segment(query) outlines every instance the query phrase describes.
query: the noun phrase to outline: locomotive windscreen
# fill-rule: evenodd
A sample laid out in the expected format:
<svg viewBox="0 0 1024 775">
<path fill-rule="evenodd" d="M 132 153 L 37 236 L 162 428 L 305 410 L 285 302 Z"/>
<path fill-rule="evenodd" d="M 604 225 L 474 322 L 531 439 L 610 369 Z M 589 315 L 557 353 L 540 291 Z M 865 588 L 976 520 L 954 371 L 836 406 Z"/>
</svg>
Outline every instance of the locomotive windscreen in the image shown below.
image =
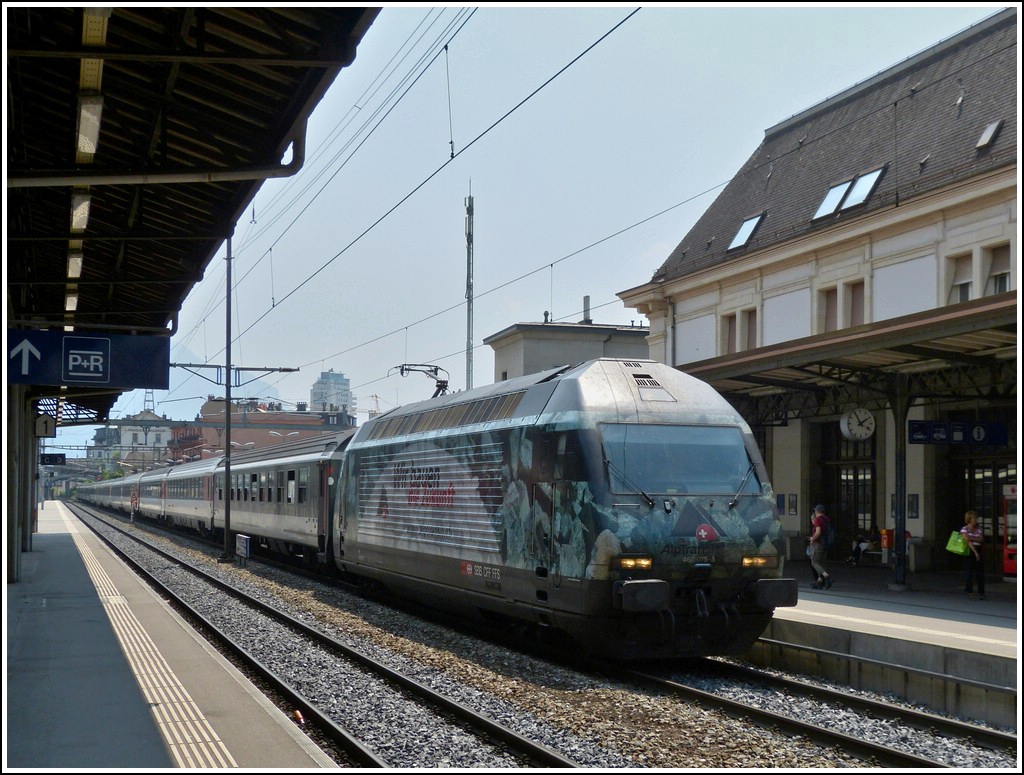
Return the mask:
<svg viewBox="0 0 1024 775">
<path fill-rule="evenodd" d="M 620 493 L 642 491 L 646 493 L 673 494 L 736 494 L 742 486 L 742 493 L 761 494 L 761 485 L 755 472 L 748 473 L 752 465 L 739 428 L 724 426 L 602 424 L 601 430 L 613 491 Z"/>
</svg>

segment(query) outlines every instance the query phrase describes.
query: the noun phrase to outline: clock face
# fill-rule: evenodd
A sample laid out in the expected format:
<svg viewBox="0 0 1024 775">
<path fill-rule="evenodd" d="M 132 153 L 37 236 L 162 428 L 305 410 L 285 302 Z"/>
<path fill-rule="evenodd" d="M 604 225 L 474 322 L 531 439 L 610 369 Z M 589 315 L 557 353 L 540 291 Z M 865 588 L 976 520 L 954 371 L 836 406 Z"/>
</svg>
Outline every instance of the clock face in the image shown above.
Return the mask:
<svg viewBox="0 0 1024 775">
<path fill-rule="evenodd" d="M 856 440 L 864 440 L 870 438 L 875 429 L 875 420 L 873 414 L 865 408 L 861 407 L 852 410 L 843 415 L 840 421 L 841 432 L 847 439 Z"/>
</svg>

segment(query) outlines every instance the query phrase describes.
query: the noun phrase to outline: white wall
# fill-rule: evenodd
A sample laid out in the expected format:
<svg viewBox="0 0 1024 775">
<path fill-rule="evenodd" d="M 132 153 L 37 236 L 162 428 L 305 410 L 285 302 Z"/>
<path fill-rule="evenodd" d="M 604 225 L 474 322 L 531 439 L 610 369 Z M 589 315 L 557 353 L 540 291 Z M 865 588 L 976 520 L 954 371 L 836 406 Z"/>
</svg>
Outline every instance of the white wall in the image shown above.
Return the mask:
<svg viewBox="0 0 1024 775">
<path fill-rule="evenodd" d="M 675 334 L 678 338 L 675 343 L 676 353 L 679 364 L 685 364 L 714 357 L 718 354 L 716 348 L 716 315 L 711 313 L 680 321 L 677 325 Z"/>
<path fill-rule="evenodd" d="M 809 287 L 774 296 L 766 297 L 763 302 L 762 329 L 763 341 L 758 345 L 770 345 L 808 336 L 812 333 L 811 316 L 811 293 Z"/>
<path fill-rule="evenodd" d="M 930 445 L 906 443 L 906 475 L 907 495 L 918 494 L 919 518 L 910 520 L 907 510 L 906 528 L 914 539 L 925 537 L 925 525 L 934 526 L 936 521 L 937 500 L 933 489 L 930 485 L 931 467 L 925 465 Z M 895 461 L 895 423 L 892 411 L 885 411 L 884 416 L 884 455 L 879 455 L 884 461 L 884 478 L 879 481 L 879 494 L 884 496 L 884 503 L 877 513 L 884 516 L 884 527 L 895 528 L 892 513 L 892 506 L 896 480 Z M 908 421 L 926 419 L 924 407 L 912 407 L 908 415 Z"/>
<path fill-rule="evenodd" d="M 873 273 L 871 321 L 878 321 L 922 311 L 944 305 L 946 298 L 937 299 L 938 279 L 938 262 L 933 254 L 875 268 Z"/>
<path fill-rule="evenodd" d="M 770 436 L 772 466 L 771 481 L 775 494 L 786 494 L 786 507 L 781 514 L 783 530 L 787 533 L 798 534 L 805 532 L 802 516 L 806 516 L 813 504 L 809 503 L 804 484 L 804 473 L 803 468 L 807 455 L 803 447 L 805 421 L 791 421 L 788 425 L 773 427 Z M 797 515 L 788 515 L 788 497 L 794 493 L 798 495 Z"/>
</svg>

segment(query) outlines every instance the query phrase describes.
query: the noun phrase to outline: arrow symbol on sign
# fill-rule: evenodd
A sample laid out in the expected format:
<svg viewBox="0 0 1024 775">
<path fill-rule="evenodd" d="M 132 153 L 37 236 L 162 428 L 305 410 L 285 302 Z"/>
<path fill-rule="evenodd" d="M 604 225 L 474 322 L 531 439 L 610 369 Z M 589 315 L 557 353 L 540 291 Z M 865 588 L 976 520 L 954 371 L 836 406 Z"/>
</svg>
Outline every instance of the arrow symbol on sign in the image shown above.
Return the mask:
<svg viewBox="0 0 1024 775">
<path fill-rule="evenodd" d="M 19 355 L 22 355 L 21 375 L 27 375 L 29 371 L 29 356 L 32 355 L 41 360 L 41 354 L 26 338 L 11 351 L 10 360 Z"/>
</svg>

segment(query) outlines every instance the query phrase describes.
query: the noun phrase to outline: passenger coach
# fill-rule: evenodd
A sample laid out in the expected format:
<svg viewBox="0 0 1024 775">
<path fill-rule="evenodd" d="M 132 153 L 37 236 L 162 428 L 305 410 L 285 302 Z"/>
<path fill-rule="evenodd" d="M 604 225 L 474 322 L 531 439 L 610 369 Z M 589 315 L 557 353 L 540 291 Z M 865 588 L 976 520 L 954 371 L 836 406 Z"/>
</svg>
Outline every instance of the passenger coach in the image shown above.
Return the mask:
<svg viewBox="0 0 1024 775">
<path fill-rule="evenodd" d="M 231 499 L 230 525 L 232 532 L 244 533 L 259 541 L 260 545 L 277 554 L 304 558 L 309 565 L 324 565 L 333 561 L 329 550 L 330 528 L 334 507 L 332 495 L 342 455 L 355 429 L 302 439 L 232 456 L 230 466 L 230 483 L 225 493 L 223 460 L 218 462 L 215 504 L 222 516 L 225 496 Z"/>
</svg>

